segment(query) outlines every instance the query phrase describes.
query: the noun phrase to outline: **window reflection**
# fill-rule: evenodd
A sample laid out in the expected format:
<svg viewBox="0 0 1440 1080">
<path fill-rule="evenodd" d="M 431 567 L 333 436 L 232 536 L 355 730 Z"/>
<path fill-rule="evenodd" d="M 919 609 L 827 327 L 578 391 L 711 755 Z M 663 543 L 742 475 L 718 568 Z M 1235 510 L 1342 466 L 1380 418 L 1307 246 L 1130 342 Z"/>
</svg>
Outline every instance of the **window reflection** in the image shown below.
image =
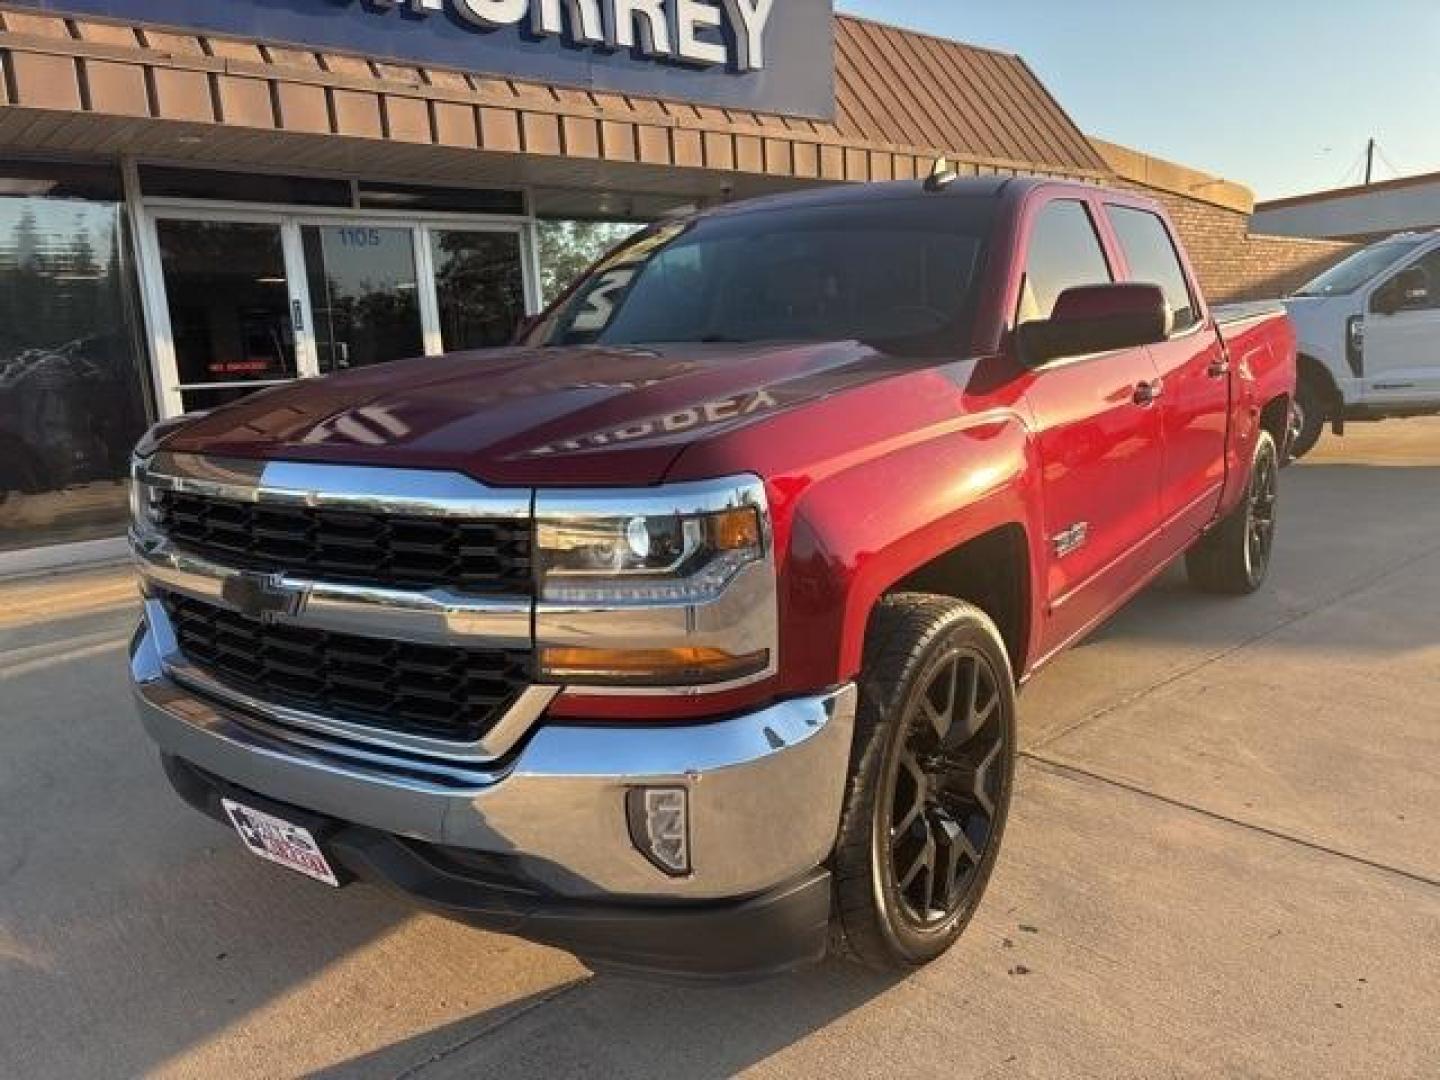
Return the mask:
<svg viewBox="0 0 1440 1080">
<path fill-rule="evenodd" d="M 517 234 L 436 229 L 432 234 L 438 301 L 444 349 L 453 350 L 498 346 L 508 343 L 524 313 L 523 279 L 519 238 Z"/>
<path fill-rule="evenodd" d="M 121 209 L 118 203 L 23 197 L 0 197 L 0 550 L 116 534 L 123 527 L 126 511 L 125 476 L 129 452 L 146 423 Z"/>
<path fill-rule="evenodd" d="M 297 373 L 296 348 L 281 232 L 278 224 L 166 219 L 156 222 L 177 368 L 186 411 L 213 407 L 244 396 L 250 384 L 265 384 L 294 378 Z"/>
<path fill-rule="evenodd" d="M 306 225 L 301 229 L 320 372 L 327 373 L 422 355 L 424 350 L 412 229 L 348 224 L 333 226 Z"/>
</svg>

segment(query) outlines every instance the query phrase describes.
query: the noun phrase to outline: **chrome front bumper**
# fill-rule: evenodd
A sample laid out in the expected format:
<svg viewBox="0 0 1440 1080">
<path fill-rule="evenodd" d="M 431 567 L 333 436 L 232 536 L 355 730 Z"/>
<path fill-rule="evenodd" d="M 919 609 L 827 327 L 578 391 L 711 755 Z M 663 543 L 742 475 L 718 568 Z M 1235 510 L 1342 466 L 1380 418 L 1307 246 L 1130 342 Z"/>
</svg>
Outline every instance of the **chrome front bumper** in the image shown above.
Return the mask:
<svg viewBox="0 0 1440 1080">
<path fill-rule="evenodd" d="M 131 667 L 142 723 L 163 752 L 274 800 L 416 840 L 515 857 L 527 876 L 562 896 L 577 898 L 674 899 L 710 900 L 753 896 L 813 869 L 827 859 L 836 837 L 853 732 L 856 691 L 848 685 L 826 694 L 783 702 L 752 713 L 708 723 L 591 725 L 541 721 L 509 766 L 459 785 L 401 772 L 403 758 L 335 754 L 333 746 L 180 684 L 166 671 L 154 632 L 146 625 L 132 647 Z M 628 790 L 646 786 L 684 787 L 688 791 L 692 874 L 670 878 L 646 860 L 631 840 L 625 805 Z"/>
</svg>

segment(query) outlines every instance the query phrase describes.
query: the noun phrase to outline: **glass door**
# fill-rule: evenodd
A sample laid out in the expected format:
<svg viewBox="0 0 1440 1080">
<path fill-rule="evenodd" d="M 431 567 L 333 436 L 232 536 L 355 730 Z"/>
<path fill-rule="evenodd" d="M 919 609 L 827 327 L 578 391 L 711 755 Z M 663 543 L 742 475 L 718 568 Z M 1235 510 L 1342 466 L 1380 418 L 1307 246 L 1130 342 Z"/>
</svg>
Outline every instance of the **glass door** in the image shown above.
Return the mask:
<svg viewBox="0 0 1440 1080">
<path fill-rule="evenodd" d="M 155 224 L 174 376 L 173 385 L 184 411 L 212 408 L 238 398 L 260 387 L 288 381 L 303 373 L 303 360 L 298 331 L 303 325 L 303 312 L 292 286 L 295 277 L 286 250 L 281 221 L 161 217 Z"/>
<path fill-rule="evenodd" d="M 423 355 L 426 350 L 413 228 L 344 222 L 333 224 L 302 224 L 301 231 L 316 354 L 321 374 Z"/>
<path fill-rule="evenodd" d="M 439 328 L 444 351 L 491 347 L 507 344 L 526 311 L 524 271 L 520 235 L 517 231 L 482 231 L 460 228 L 430 228 L 429 233 L 430 254 L 433 267 Z"/>
<path fill-rule="evenodd" d="M 521 224 L 477 222 L 441 216 L 420 219 L 381 215 L 365 218 L 240 207 L 225 209 L 162 204 L 149 207 L 142 231 L 143 275 L 155 321 L 153 346 L 162 413 L 167 416 L 224 405 L 264 386 L 413 357 L 507 344 L 532 301 L 526 229 Z"/>
</svg>

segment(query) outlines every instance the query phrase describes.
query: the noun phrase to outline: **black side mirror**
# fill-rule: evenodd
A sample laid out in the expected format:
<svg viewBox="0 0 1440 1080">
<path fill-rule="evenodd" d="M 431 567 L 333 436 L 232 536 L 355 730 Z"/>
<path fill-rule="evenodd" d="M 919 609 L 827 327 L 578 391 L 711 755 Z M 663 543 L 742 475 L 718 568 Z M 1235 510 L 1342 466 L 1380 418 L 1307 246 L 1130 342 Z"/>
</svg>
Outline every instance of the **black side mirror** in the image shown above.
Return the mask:
<svg viewBox="0 0 1440 1080">
<path fill-rule="evenodd" d="M 1402 271 L 1375 292 L 1372 298 L 1372 309 L 1378 313 L 1389 315 L 1405 310 L 1427 306 L 1430 300 L 1431 288 L 1430 275 L 1424 266 L 1414 265 Z"/>
<path fill-rule="evenodd" d="M 1173 315 L 1159 285 L 1121 283 L 1070 288 L 1061 294 L 1049 319 L 1026 322 L 1016 329 L 1018 356 L 1026 366 L 1037 367 L 1053 360 L 1140 347 L 1161 342 L 1168 338 L 1173 327 Z"/>
</svg>

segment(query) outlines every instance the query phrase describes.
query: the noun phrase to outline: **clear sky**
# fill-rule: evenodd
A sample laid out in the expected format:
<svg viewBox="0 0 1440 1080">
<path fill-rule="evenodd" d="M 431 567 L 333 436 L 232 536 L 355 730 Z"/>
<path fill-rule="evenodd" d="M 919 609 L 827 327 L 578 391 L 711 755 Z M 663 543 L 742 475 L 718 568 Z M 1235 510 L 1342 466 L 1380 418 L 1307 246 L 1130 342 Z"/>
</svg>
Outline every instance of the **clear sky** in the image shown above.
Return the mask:
<svg viewBox="0 0 1440 1080">
<path fill-rule="evenodd" d="M 837 0 L 837 9 L 1022 55 L 1086 133 L 1243 182 L 1264 199 L 1359 182 L 1357 163 L 1371 135 L 1400 175 L 1440 170 L 1440 0 Z M 1397 175 L 1386 162 L 1377 162 L 1377 179 Z"/>
</svg>

